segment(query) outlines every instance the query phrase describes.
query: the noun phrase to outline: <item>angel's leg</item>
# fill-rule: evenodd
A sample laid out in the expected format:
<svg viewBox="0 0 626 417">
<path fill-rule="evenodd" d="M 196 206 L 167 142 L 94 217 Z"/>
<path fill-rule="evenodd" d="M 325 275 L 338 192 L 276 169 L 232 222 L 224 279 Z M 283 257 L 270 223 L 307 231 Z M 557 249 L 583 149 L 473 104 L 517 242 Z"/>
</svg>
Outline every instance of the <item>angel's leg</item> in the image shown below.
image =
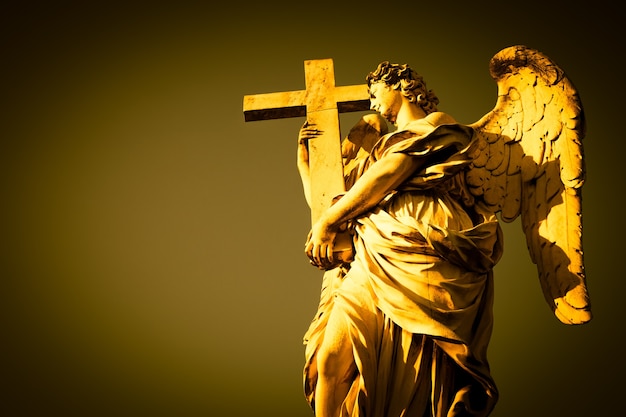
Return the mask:
<svg viewBox="0 0 626 417">
<path fill-rule="evenodd" d="M 330 315 L 323 341 L 317 354 L 318 370 L 318 379 L 315 392 L 315 417 L 338 417 L 342 404 L 348 393 L 356 367 L 352 352 L 352 348 L 345 318 L 340 310 L 335 310 Z"/>
</svg>

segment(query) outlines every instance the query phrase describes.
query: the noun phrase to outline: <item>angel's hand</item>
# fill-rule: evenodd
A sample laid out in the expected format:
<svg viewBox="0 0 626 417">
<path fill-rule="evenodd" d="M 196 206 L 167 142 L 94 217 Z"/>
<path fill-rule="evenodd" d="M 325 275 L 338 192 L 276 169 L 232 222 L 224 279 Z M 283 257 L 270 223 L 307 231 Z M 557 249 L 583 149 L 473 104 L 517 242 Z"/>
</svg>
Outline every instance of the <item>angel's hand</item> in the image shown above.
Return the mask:
<svg viewBox="0 0 626 417">
<path fill-rule="evenodd" d="M 299 132 L 298 141 L 298 164 L 304 166 L 308 166 L 309 156 L 308 148 L 308 144 L 309 140 L 313 139 L 321 135 L 322 131 L 317 128 L 315 124 L 312 124 L 306 121 L 301 128 Z"/>
<path fill-rule="evenodd" d="M 324 270 L 331 269 L 334 265 L 335 260 L 333 255 L 334 243 L 338 230 L 322 221 L 318 221 L 313 226 L 309 233 L 305 247 L 305 253 L 309 258 L 312 265 Z"/>
</svg>

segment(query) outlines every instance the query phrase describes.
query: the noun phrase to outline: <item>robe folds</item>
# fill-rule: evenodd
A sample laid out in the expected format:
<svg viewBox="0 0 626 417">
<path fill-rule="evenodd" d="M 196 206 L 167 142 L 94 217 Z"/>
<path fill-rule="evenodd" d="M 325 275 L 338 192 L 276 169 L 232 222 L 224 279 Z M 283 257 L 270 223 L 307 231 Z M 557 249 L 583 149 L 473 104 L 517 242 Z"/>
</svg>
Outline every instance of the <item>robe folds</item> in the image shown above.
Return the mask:
<svg viewBox="0 0 626 417">
<path fill-rule="evenodd" d="M 342 407 L 342 416 L 361 417 L 417 417 L 488 416 L 497 400 L 498 392 L 489 370 L 487 349 L 492 330 L 493 278 L 492 270 L 502 253 L 502 234 L 495 215 L 475 205 L 464 183 L 463 171 L 470 162 L 467 152 L 472 140 L 472 128 L 457 124 L 448 116 L 438 118 L 444 122 L 436 126 L 425 119 L 416 120 L 404 129 L 383 136 L 366 157 L 345 165 L 352 167 L 345 175 L 348 189 L 374 162 L 392 153 L 401 152 L 423 160 L 422 167 L 388 195 L 373 209 L 352 221 L 350 227 L 353 232 L 354 258 L 350 263 L 325 272 L 318 310 L 304 338 L 305 347 L 304 389 L 307 399 L 314 408 L 317 374 L 316 352 L 323 341 L 325 326 L 330 315 L 341 315 L 348 327 L 357 371 L 351 381 L 351 387 Z"/>
</svg>

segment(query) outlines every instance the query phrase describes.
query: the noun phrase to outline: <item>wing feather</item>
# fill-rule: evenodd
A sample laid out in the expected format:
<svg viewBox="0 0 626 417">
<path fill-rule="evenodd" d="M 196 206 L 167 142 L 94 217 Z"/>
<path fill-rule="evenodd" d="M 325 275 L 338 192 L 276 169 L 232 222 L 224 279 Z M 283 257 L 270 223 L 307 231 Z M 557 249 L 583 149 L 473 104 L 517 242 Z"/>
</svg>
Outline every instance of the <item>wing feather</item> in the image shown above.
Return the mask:
<svg viewBox="0 0 626 417">
<path fill-rule="evenodd" d="M 510 222 L 519 216 L 521 208 L 522 191 L 521 182 L 521 174 L 518 170 L 518 172 L 506 175 L 506 189 L 507 195 L 505 196 L 503 205 L 501 211 L 501 216 L 504 221 Z"/>
<path fill-rule="evenodd" d="M 510 222 L 521 216 L 521 222 L 532 261 L 537 265 L 540 283 L 546 300 L 558 319 L 567 324 L 583 324 L 592 318 L 585 276 L 582 244 L 582 199 L 581 190 L 585 174 L 582 141 L 585 131 L 584 114 L 578 93 L 563 71 L 549 58 L 537 51 L 523 46 L 514 46 L 502 50 L 491 59 L 490 71 L 498 86 L 498 99 L 493 110 L 472 125 L 475 131 L 475 145 L 472 149 L 473 164 L 467 173 L 466 180 L 471 192 L 480 204 L 499 214 L 503 221 Z"/>
</svg>

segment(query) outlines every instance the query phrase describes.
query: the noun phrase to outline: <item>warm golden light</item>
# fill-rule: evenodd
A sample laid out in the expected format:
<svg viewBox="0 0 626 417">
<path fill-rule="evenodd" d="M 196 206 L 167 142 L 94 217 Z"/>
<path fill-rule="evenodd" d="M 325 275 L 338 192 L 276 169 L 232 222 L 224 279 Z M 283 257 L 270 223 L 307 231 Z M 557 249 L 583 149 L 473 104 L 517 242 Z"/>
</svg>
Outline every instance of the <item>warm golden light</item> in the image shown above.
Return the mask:
<svg viewBox="0 0 626 417">
<path fill-rule="evenodd" d="M 295 163 L 298 133 L 304 118 L 245 123 L 241 107 L 244 95 L 305 88 L 302 65 L 305 60 L 333 58 L 337 86 L 362 85 L 366 74 L 381 60 L 407 62 L 420 71 L 441 100 L 440 109 L 469 124 L 495 105 L 496 87 L 486 68 L 490 57 L 505 46 L 523 43 L 543 51 L 566 69 L 581 95 L 587 115 L 586 155 L 588 178 L 584 191 L 585 263 L 595 316 L 589 326 L 564 327 L 547 307 L 518 222 L 505 227 L 505 255 L 495 270 L 495 328 L 488 355 L 501 395 L 494 417 L 611 415 L 620 406 L 620 387 L 610 376 L 624 373 L 614 335 L 620 332 L 620 296 L 625 290 L 618 263 L 623 217 L 610 211 L 619 195 L 619 161 L 624 145 L 619 133 L 620 75 L 614 61 L 614 40 L 621 37 L 616 6 L 540 4 L 500 4 L 492 9 L 471 3 L 418 5 L 382 11 L 380 2 L 344 5 L 322 0 L 311 7 L 290 2 L 167 4 L 66 2 L 35 5 L 30 2 L 10 2 L 2 7 L 2 161 L 2 250 L 1 295 L 2 361 L 0 414 L 13 417 L 70 416 L 311 416 L 302 392 L 303 336 L 318 306 L 321 276 L 302 251 L 311 222 Z M 363 115 L 359 112 L 340 115 L 342 133 Z"/>
</svg>

